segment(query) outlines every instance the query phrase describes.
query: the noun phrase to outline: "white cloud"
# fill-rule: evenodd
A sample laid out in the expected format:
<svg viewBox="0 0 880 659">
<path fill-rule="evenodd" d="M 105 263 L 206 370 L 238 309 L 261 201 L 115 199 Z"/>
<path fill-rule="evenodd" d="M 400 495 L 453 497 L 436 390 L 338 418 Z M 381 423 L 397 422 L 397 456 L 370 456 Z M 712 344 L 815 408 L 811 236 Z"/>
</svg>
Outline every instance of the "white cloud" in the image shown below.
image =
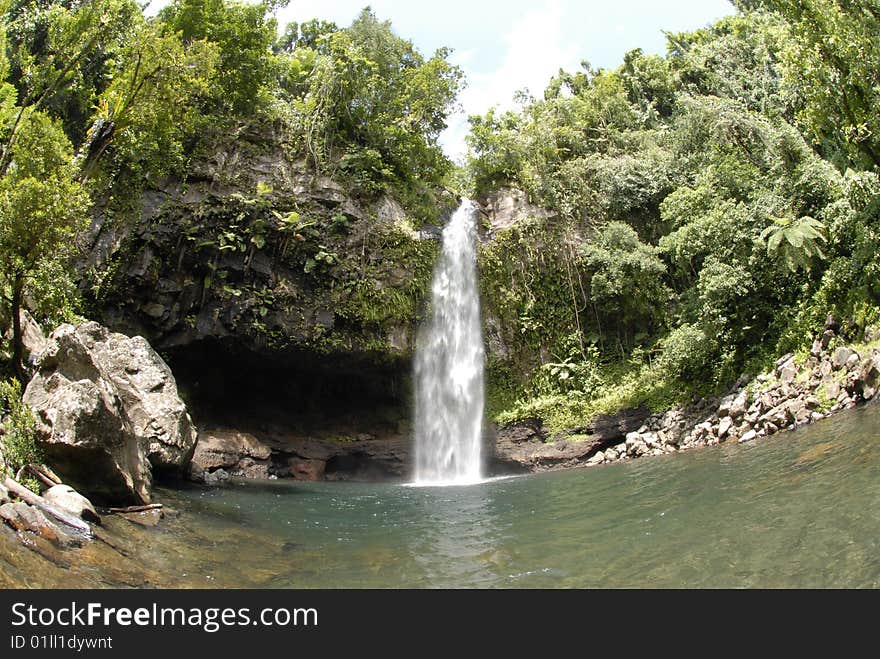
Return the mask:
<svg viewBox="0 0 880 659">
<path fill-rule="evenodd" d="M 514 93 L 527 88 L 532 95 L 540 95 L 551 77 L 557 73 L 560 67 L 570 69 L 576 67 L 579 61 L 577 45 L 566 41 L 564 25 L 565 16 L 559 0 L 548 0 L 520 16 L 503 37 L 504 56 L 496 70 L 486 73 L 473 72 L 468 65 L 473 61 L 472 53 L 464 53 L 458 62 L 465 71 L 468 85 L 459 98 L 463 111 L 449 117 L 449 127 L 441 136 L 440 141 L 448 155 L 455 160 L 466 153 L 464 139 L 468 131 L 467 116 L 471 114 L 482 114 L 495 105 L 502 110 L 514 108 Z"/>
</svg>

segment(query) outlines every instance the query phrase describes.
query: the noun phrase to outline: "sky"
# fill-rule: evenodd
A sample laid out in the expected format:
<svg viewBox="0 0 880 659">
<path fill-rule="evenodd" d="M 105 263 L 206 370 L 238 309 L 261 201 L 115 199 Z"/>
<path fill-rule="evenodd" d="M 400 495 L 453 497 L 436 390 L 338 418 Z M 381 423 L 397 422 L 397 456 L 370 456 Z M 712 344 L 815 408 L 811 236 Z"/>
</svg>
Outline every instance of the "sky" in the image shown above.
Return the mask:
<svg viewBox="0 0 880 659">
<path fill-rule="evenodd" d="M 447 129 L 439 138 L 447 155 L 457 161 L 464 153 L 468 114 L 483 114 L 491 107 L 512 109 L 514 93 L 524 89 L 539 97 L 547 83 L 559 70 L 576 71 L 584 59 L 595 68 L 613 68 L 622 63 L 624 53 L 639 46 L 647 53 L 664 54 L 667 48 L 663 31 L 676 32 L 697 29 L 736 11 L 728 0 L 487 0 L 406 1 L 402 0 L 293 0 L 277 14 L 281 28 L 291 21 L 303 22 L 315 18 L 332 21 L 341 26 L 348 26 L 364 6 L 370 5 L 379 20 L 390 20 L 397 35 L 412 41 L 426 57 L 445 45 L 453 50 L 449 60 L 463 69 L 467 86 L 459 97 L 460 110 L 449 117 Z M 149 8 L 153 11 L 168 0 L 154 0 Z"/>
</svg>

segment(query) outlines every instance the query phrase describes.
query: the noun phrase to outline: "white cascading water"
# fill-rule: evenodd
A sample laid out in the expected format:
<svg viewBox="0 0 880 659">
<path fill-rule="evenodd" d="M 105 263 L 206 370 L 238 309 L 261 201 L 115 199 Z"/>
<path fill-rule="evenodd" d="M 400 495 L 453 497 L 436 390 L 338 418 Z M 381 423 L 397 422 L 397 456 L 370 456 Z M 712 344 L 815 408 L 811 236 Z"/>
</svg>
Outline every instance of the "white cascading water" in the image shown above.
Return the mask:
<svg viewBox="0 0 880 659">
<path fill-rule="evenodd" d="M 442 251 L 433 274 L 431 317 L 419 332 L 415 362 L 415 485 L 463 484 L 481 481 L 481 446 L 484 399 L 484 351 L 481 332 L 479 299 L 476 280 L 475 229 L 476 203 L 466 199 L 451 218 L 442 235 Z"/>
</svg>

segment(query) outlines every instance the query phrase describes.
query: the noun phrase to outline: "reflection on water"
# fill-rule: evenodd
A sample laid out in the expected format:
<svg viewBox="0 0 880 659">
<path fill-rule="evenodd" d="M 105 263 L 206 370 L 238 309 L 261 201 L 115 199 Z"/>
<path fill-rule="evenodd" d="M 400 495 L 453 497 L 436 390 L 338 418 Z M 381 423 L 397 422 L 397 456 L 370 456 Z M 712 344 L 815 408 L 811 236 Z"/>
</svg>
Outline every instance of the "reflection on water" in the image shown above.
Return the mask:
<svg viewBox="0 0 880 659">
<path fill-rule="evenodd" d="M 41 586 L 318 587 L 880 587 L 880 405 L 839 415 L 813 427 L 749 445 L 728 445 L 618 465 L 486 482 L 467 487 L 417 488 L 389 484 L 309 483 L 239 484 L 220 490 L 159 491 L 158 498 L 181 512 L 145 529 L 118 518 L 108 518 L 103 540 L 75 552 L 54 552 L 52 560 L 70 563 L 66 569 L 47 562 L 36 553 L 0 541 L 0 584 Z"/>
<path fill-rule="evenodd" d="M 490 584 L 496 578 L 491 569 L 498 559 L 497 533 L 488 487 L 484 483 L 466 487 L 420 488 L 411 492 L 419 499 L 416 514 L 423 532 L 409 537 L 409 551 L 424 574 L 424 583 L 444 587 Z"/>
</svg>

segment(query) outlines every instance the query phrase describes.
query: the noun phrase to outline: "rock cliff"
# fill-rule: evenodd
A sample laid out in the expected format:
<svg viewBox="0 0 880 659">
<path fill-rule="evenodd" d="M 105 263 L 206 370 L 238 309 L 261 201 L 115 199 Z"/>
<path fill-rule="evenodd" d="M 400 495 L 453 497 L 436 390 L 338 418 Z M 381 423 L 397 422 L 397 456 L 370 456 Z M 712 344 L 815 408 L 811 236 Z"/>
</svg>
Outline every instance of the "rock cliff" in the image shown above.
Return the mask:
<svg viewBox="0 0 880 659">
<path fill-rule="evenodd" d="M 82 287 L 92 316 L 115 331 L 144 336 L 169 361 L 199 423 L 218 410 L 231 414 L 238 402 L 292 412 L 319 408 L 328 398 L 357 405 L 360 390 L 366 391 L 366 407 L 373 409 L 372 392 L 398 406 L 400 419 L 407 415 L 406 386 L 415 331 L 424 309 L 437 247 L 437 225 L 458 203 L 452 194 L 431 192 L 434 217 L 408 211 L 389 194 L 363 194 L 341 169 L 334 177 L 317 173 L 286 144 L 284 135 L 265 125 L 214 141 L 203 139 L 186 180 L 170 178 L 153 179 L 145 189 L 103 201 L 88 232 L 88 256 L 82 267 Z M 206 382 L 205 372 L 220 366 L 220 381 Z M 261 395 L 240 397 L 231 394 L 255 388 Z M 245 408 L 239 417 L 253 418 Z"/>
</svg>

